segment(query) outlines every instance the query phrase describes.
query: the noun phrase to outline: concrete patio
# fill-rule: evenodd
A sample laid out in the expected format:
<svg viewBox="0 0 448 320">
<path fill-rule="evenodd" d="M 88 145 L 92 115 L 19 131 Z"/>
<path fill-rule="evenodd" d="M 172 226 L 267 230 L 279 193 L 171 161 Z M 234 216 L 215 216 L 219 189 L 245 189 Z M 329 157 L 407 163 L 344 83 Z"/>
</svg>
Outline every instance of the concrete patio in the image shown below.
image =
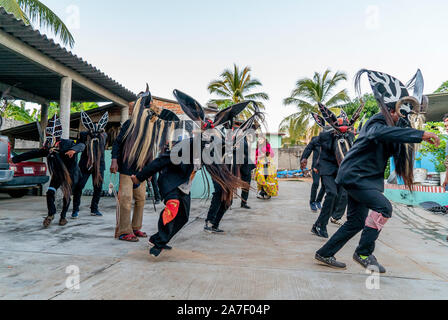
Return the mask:
<svg viewBox="0 0 448 320">
<path fill-rule="evenodd" d="M 360 236 L 352 240 L 337 256 L 338 260 L 348 263 L 346 271 L 333 270 L 315 263 L 314 253 L 325 241 L 309 233 L 317 214 L 310 212 L 308 204 L 309 182 L 280 182 L 280 196 L 268 202 L 255 199 L 253 193 L 249 203 L 253 210 L 242 210 L 237 205 L 224 217 L 222 228 L 228 232 L 221 236 L 204 233 L 202 229 L 209 203 L 194 199 L 189 224 L 172 240 L 173 250 L 164 252 L 158 259 L 149 256 L 147 240 L 136 243 L 125 243 L 113 239 L 115 220 L 115 202 L 113 198 L 102 199 L 103 218 L 88 216 L 88 197 L 83 200 L 83 211 L 79 220 L 70 220 L 66 227 L 58 227 L 56 218 L 50 229 L 43 229 L 42 220 L 46 213 L 45 198 L 30 197 L 16 200 L 0 194 L 0 299 L 275 299 L 448 299 L 448 293 L 448 217 L 438 216 L 419 209 L 396 205 L 394 216 L 381 235 L 377 245 L 376 256 L 389 272 L 379 279 L 380 289 L 368 289 L 366 285 L 369 275 L 350 258 Z M 156 230 L 158 215 L 148 200 L 144 220 L 144 230 L 150 234 Z M 80 289 L 66 289 L 67 269 L 71 265 L 80 269 Z M 336 225 L 329 228 L 330 235 L 336 231 Z"/>
</svg>

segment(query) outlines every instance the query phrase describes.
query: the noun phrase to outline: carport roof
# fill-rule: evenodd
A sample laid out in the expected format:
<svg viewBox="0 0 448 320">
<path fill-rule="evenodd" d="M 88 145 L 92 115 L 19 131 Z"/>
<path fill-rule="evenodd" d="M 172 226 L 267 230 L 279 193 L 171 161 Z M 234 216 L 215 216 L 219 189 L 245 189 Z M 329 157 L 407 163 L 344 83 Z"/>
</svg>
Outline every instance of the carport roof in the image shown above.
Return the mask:
<svg viewBox="0 0 448 320">
<path fill-rule="evenodd" d="M 103 88 L 112 94 L 128 102 L 136 99 L 136 95 L 92 65 L 67 50 L 31 27 L 24 24 L 21 20 L 17 20 L 13 15 L 6 12 L 4 8 L 0 7 L 0 30 L 43 54 L 57 63 L 72 70 L 93 83 Z M 50 101 L 58 101 L 60 94 L 60 80 L 63 76 L 24 55 L 0 43 L 0 83 L 15 86 L 19 89 Z M 83 101 L 100 102 L 111 101 L 99 93 L 78 84 L 74 78 L 72 92 L 72 101 Z"/>
</svg>

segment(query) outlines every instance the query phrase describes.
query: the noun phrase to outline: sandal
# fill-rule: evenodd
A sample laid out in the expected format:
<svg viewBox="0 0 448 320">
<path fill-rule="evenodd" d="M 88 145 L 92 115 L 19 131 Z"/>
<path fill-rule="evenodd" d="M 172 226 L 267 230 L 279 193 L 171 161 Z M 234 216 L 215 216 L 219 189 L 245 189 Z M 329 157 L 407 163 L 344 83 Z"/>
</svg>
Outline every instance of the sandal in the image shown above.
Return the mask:
<svg viewBox="0 0 448 320">
<path fill-rule="evenodd" d="M 54 218 L 54 216 L 48 216 L 44 219 L 43 224 L 43 226 L 46 228 L 48 228 L 53 220 Z"/>
<path fill-rule="evenodd" d="M 61 218 L 59 222 L 59 226 L 63 226 L 67 225 L 68 222 L 67 219 L 63 218 Z"/>
<path fill-rule="evenodd" d="M 146 233 L 139 230 L 135 230 L 134 233 L 134 235 L 140 238 L 146 238 L 148 237 Z"/>
<path fill-rule="evenodd" d="M 130 234 L 124 234 L 120 236 L 119 235 L 119 240 L 131 242 L 137 242 L 140 240 L 132 233 Z"/>
</svg>

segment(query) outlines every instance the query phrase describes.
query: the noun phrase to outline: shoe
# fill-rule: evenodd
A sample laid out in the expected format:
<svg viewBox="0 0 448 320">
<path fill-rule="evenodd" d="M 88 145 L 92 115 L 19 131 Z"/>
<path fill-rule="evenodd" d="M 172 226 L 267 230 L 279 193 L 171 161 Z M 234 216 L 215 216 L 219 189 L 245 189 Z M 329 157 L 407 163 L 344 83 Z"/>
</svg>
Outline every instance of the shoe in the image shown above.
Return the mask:
<svg viewBox="0 0 448 320">
<path fill-rule="evenodd" d="M 101 212 L 97 211 L 93 212 L 92 211 L 91 216 L 93 216 L 102 217 L 103 215 Z"/>
<path fill-rule="evenodd" d="M 43 222 L 43 226 L 46 228 L 48 228 L 52 222 L 54 218 L 54 216 L 47 216 L 44 220 Z"/>
<path fill-rule="evenodd" d="M 207 221 L 205 222 L 204 231 L 208 233 L 212 233 L 212 228 L 211 224 Z"/>
<path fill-rule="evenodd" d="M 359 263 L 360 264 L 366 269 L 373 272 L 384 273 L 386 273 L 386 269 L 380 264 L 378 262 L 376 258 L 373 254 L 369 256 L 364 258 L 359 255 L 356 253 L 354 253 L 353 258 L 354 261 Z"/>
<path fill-rule="evenodd" d="M 327 266 L 338 269 L 346 269 L 346 264 L 337 261 L 335 257 L 331 257 L 327 258 L 323 257 L 316 253 L 315 255 L 315 259 L 324 264 Z"/>
<path fill-rule="evenodd" d="M 313 212 L 317 212 L 318 210 L 317 206 L 315 202 L 311 202 L 313 203 L 310 203 L 310 207 Z"/>
<path fill-rule="evenodd" d="M 161 247 L 165 250 L 172 250 L 172 247 L 168 245 L 164 245 Z M 151 238 L 149 239 L 149 243 L 153 246 L 155 246 L 155 244 Z"/>
<path fill-rule="evenodd" d="M 252 208 L 245 203 L 242 203 L 241 206 L 241 208 L 247 209 L 251 209 Z"/>
<path fill-rule="evenodd" d="M 224 234 L 225 232 L 225 231 L 213 226 L 211 229 L 212 229 L 212 233 L 219 234 Z"/>
<path fill-rule="evenodd" d="M 315 202 L 315 204 L 318 209 L 319 210 L 323 209 L 322 208 L 321 202 Z"/>
<path fill-rule="evenodd" d="M 163 250 L 163 248 L 159 248 L 155 246 L 153 247 L 149 250 L 149 254 L 154 257 L 158 257 L 161 253 Z"/>
<path fill-rule="evenodd" d="M 330 220 L 330 222 L 339 226 L 342 226 L 344 224 L 342 220 L 341 219 L 337 220 L 331 217 Z"/>
<path fill-rule="evenodd" d="M 80 212 L 76 211 L 72 213 L 71 218 L 74 219 L 78 219 L 79 215 L 79 213 Z"/>
<path fill-rule="evenodd" d="M 66 218 L 61 218 L 59 222 L 59 226 L 63 226 L 67 225 L 68 222 Z"/>
<path fill-rule="evenodd" d="M 155 200 L 155 204 L 157 205 L 161 203 L 161 201 L 159 200 Z"/>
<path fill-rule="evenodd" d="M 320 227 L 315 225 L 313 225 L 311 232 L 319 237 L 326 238 L 328 238 L 328 234 L 327 231 Z"/>
</svg>

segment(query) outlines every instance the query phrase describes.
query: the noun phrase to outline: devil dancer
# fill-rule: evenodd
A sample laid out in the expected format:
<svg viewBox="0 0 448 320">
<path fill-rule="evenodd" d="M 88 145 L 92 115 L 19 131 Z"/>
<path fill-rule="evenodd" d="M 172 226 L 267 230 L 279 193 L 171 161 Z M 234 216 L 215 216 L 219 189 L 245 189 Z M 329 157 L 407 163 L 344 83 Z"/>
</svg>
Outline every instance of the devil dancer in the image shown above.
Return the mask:
<svg viewBox="0 0 448 320">
<path fill-rule="evenodd" d="M 325 194 L 325 188 L 323 184 L 320 189 L 319 193 L 318 193 L 320 181 L 321 179 L 318 170 L 317 166 L 321 148 L 318 142 L 319 138 L 317 136 L 312 138 L 311 142 L 307 145 L 302 155 L 301 160 L 301 166 L 302 170 L 306 168 L 308 163 L 308 159 L 312 153 L 313 154 L 312 173 L 313 183 L 312 183 L 310 199 L 310 207 L 313 212 L 317 212 L 318 210 L 322 209 L 321 204 L 323 198 Z"/>
<path fill-rule="evenodd" d="M 168 243 L 181 229 L 188 222 L 190 207 L 190 190 L 196 172 L 201 168 L 206 169 L 215 183 L 219 184 L 222 190 L 222 200 L 229 206 L 236 190 L 241 187 L 247 187 L 246 184 L 232 174 L 216 151 L 223 148 L 220 133 L 215 129 L 229 120 L 230 116 L 239 109 L 243 110 L 247 106 L 248 102 L 236 105 L 222 111 L 216 117 L 214 122 L 205 118 L 204 110 L 199 103 L 189 96 L 175 89 L 174 94 L 186 115 L 201 127 L 201 133 L 190 139 L 185 139 L 150 163 L 132 179 L 135 184 L 145 181 L 149 177 L 160 171 L 159 184 L 160 190 L 165 203 L 165 208 L 161 213 L 158 225 L 158 232 L 150 237 L 150 242 L 154 245 L 150 250 L 150 254 L 156 257 L 166 248 Z M 206 159 L 200 156 L 205 154 L 211 157 Z M 198 150 L 201 154 L 197 157 Z M 217 161 L 209 161 L 214 159 Z"/>
<path fill-rule="evenodd" d="M 225 232 L 219 228 L 220 223 L 223 217 L 230 207 L 232 203 L 228 203 L 223 197 L 223 193 L 224 191 L 219 182 L 213 179 L 213 184 L 214 190 L 211 202 L 205 223 L 204 231 L 208 233 L 221 234 Z M 227 154 L 231 160 L 230 164 L 226 164 L 228 170 L 238 177 L 240 177 L 247 183 L 248 178 L 244 175 L 244 180 L 241 176 L 241 164 L 244 164 L 244 159 L 238 159 L 239 152 L 242 152 L 241 157 L 245 156 L 244 152 L 248 150 L 247 139 L 243 138 L 238 140 L 242 143 L 237 148 L 232 144 L 230 144 L 231 153 Z M 211 128 L 215 128 L 217 123 L 224 123 L 223 127 L 229 130 L 232 130 L 234 126 L 234 119 L 243 111 L 247 104 L 238 104 L 225 112 L 221 112 L 217 114 Z M 227 142 L 231 143 L 235 139 L 231 138 Z M 242 132 L 240 129 L 233 132 Z M 258 107 L 256 113 L 259 113 Z M 229 156 L 233 154 L 233 158 Z"/>
<path fill-rule="evenodd" d="M 311 231 L 319 237 L 328 238 L 327 226 L 331 216 L 332 218 L 332 223 L 341 224 L 339 221 L 344 214 L 347 203 L 347 196 L 346 192 L 341 185 L 336 183 L 335 180 L 338 172 L 339 166 L 348 150 L 351 148 L 354 139 L 353 126 L 359 117 L 365 105 L 360 106 L 350 121 L 345 112 L 341 109 L 341 114 L 338 118 L 328 109 L 320 103 L 319 107 L 325 119 L 316 114 L 312 114 L 316 121 L 324 130 L 319 136 L 317 141 L 321 147 L 321 152 L 319 157 L 317 166 L 326 194 L 322 210 Z M 325 127 L 325 120 L 332 126 L 330 127 Z"/>
<path fill-rule="evenodd" d="M 84 143 L 76 143 L 72 140 L 68 139 L 62 139 L 62 127 L 59 118 L 55 115 L 49 122 L 46 131 L 46 140 L 43 148 L 34 150 L 14 157 L 12 161 L 17 163 L 36 158 L 47 157 L 47 161 L 51 177 L 50 185 L 47 192 L 46 196 L 48 212 L 48 216 L 44 219 L 43 224 L 45 228 L 49 227 L 56 213 L 55 196 L 58 189 L 61 188 L 63 195 L 63 208 L 60 217 L 59 225 L 64 227 L 67 223 L 66 214 L 68 210 L 73 186 L 77 184 L 81 174 L 77 162 L 77 153 L 81 153 L 85 148 Z"/>
<path fill-rule="evenodd" d="M 103 116 L 98 123 L 94 124 L 86 112 L 82 112 L 81 115 L 82 122 L 84 126 L 88 131 L 80 133 L 80 137 L 79 142 L 83 143 L 87 146 L 82 154 L 79 164 L 81 175 L 78 184 L 74 187 L 73 206 L 72 219 L 77 219 L 79 215 L 79 211 L 82 193 L 85 186 L 90 176 L 92 176 L 93 190 L 94 190 L 90 208 L 92 216 L 102 216 L 102 213 L 100 212 L 98 207 L 101 196 L 103 185 L 105 166 L 105 160 L 104 160 L 107 137 L 105 130 L 109 117 L 107 111 Z"/>
<path fill-rule="evenodd" d="M 175 123 L 179 120 L 175 114 L 167 110 L 162 111 L 153 105 L 153 100 L 148 85 L 146 92 L 140 94 L 134 106 L 131 118 L 123 124 L 120 132 L 113 146 L 112 155 L 112 161 L 110 170 L 112 174 L 120 172 L 120 181 L 118 197 L 119 199 L 119 217 L 116 229 L 116 236 L 119 240 L 133 242 L 139 241 L 139 238 L 146 238 L 147 234 L 141 230 L 143 222 L 143 214 L 146 197 L 146 181 L 142 182 L 138 186 L 134 185 L 131 177 L 144 168 L 154 157 L 165 144 L 165 139 L 173 133 L 175 129 Z M 135 200 L 132 217 L 131 220 L 132 201 Z"/>
<path fill-rule="evenodd" d="M 348 206 L 347 221 L 322 248 L 317 251 L 315 258 L 320 262 L 328 266 L 342 269 L 347 266 L 343 263 L 337 261 L 334 256 L 348 241 L 362 230 L 360 242 L 352 258 L 366 269 L 382 273 L 386 272 L 385 268 L 379 264 L 373 253 L 375 248 L 375 242 L 387 221 L 392 217 L 392 205 L 384 195 L 384 173 L 388 160 L 393 157 L 396 167 L 397 175 L 401 176 L 410 189 L 413 184 L 414 144 L 424 141 L 438 146 L 441 140 L 433 133 L 421 131 L 411 128 L 410 113 L 419 113 L 422 107 L 427 104 L 427 99 L 423 94 L 423 78 L 419 70 L 411 82 L 406 86 L 397 79 L 384 73 L 367 70 L 360 70 L 356 76 L 356 88 L 360 95 L 360 76 L 366 72 L 375 97 L 380 107 L 381 112 L 373 116 L 363 127 L 354 145 L 347 154 L 341 165 L 336 181 L 344 186 L 348 193 Z M 414 96 L 410 97 L 408 91 L 409 86 L 414 86 Z"/>
</svg>

